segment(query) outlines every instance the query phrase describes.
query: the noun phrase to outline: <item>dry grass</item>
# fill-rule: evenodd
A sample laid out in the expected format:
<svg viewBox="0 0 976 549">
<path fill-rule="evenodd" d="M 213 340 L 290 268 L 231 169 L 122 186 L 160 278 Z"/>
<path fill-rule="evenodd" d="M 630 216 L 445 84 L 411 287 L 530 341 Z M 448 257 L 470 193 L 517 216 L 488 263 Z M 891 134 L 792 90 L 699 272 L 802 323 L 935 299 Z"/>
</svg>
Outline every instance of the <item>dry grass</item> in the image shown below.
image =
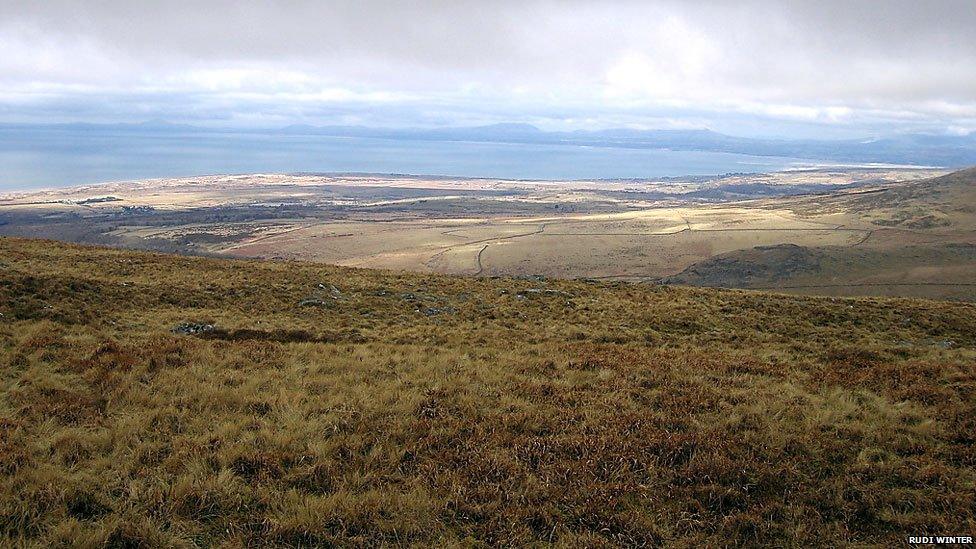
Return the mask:
<svg viewBox="0 0 976 549">
<path fill-rule="evenodd" d="M 469 545 L 815 545 L 904 543 L 905 535 L 976 532 L 976 305 L 912 300 L 806 298 L 743 292 L 557 281 L 461 278 L 346 269 L 297 263 L 199 259 L 0 238 L 0 545 L 156 546 Z M 218 329 L 195 336 L 170 332 L 180 322 L 215 323 Z"/>
</svg>

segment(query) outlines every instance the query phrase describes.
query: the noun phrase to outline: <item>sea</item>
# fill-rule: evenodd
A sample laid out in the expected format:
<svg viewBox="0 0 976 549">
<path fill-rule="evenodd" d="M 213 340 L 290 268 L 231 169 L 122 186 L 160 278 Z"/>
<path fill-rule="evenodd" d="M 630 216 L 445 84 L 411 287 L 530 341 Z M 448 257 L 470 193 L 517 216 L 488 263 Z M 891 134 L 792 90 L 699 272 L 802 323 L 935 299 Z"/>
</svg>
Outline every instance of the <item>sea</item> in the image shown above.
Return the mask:
<svg viewBox="0 0 976 549">
<path fill-rule="evenodd" d="M 343 137 L 247 132 L 167 131 L 68 127 L 0 127 L 0 192 L 62 187 L 101 182 L 217 174 L 317 172 L 322 173 L 377 173 L 543 180 L 649 178 L 767 172 L 813 165 L 813 160 L 701 151 L 682 151 L 662 149 L 630 149 L 559 144 L 534 144 Z"/>
</svg>

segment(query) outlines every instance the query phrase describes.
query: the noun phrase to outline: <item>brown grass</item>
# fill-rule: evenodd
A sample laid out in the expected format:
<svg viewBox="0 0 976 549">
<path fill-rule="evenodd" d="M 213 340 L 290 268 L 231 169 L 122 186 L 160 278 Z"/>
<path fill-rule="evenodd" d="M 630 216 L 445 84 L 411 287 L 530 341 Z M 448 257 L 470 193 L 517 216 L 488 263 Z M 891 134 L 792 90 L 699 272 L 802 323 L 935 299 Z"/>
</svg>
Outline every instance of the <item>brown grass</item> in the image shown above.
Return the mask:
<svg viewBox="0 0 976 549">
<path fill-rule="evenodd" d="M 808 298 L 745 292 L 577 282 L 462 278 L 356 270 L 297 263 L 199 259 L 0 238 L 0 546 L 79 546 L 548 545 L 566 546 L 902 544 L 907 535 L 976 532 L 976 305 L 915 300 Z M 214 330 L 191 336 L 171 333 L 180 322 L 215 324 Z M 319 299 L 324 306 L 299 306 L 302 299 Z"/>
</svg>

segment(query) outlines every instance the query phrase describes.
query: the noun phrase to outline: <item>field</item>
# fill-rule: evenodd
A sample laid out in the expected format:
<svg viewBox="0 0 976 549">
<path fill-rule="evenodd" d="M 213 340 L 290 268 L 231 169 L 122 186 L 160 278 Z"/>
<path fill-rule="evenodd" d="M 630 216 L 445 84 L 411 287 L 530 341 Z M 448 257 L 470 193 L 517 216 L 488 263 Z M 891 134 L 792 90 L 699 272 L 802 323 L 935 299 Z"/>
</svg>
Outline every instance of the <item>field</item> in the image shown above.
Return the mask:
<svg viewBox="0 0 976 549">
<path fill-rule="evenodd" d="M 953 178 L 931 179 L 943 173 L 929 170 L 850 169 L 649 181 L 589 181 L 551 182 L 381 176 L 258 175 L 209 177 L 114 184 L 18 195 L 0 201 L 0 233 L 208 255 L 306 260 L 346 266 L 483 276 L 532 276 L 626 280 L 763 289 L 832 295 L 889 295 L 964 300 L 976 300 L 976 213 L 969 204 L 976 200 L 976 175 L 971 170 Z"/>
<path fill-rule="evenodd" d="M 140 546 L 481 545 L 632 546 L 641 544 L 811 546 L 903 544 L 907 536 L 976 530 L 976 305 L 903 299 L 804 297 L 740 291 L 530 278 L 480 278 L 351 269 L 300 262 L 195 258 L 0 237 L 0 546 Z"/>
</svg>

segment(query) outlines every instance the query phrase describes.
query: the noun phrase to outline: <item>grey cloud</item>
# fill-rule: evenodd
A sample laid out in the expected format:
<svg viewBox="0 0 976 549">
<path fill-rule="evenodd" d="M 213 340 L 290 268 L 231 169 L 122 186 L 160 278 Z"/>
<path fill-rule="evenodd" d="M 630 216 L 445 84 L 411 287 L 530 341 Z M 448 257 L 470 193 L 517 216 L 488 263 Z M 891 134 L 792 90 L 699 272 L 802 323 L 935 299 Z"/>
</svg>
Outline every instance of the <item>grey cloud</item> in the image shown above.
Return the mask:
<svg viewBox="0 0 976 549">
<path fill-rule="evenodd" d="M 489 103 L 494 115 L 561 108 L 574 112 L 602 112 L 630 106 L 637 112 L 668 105 L 724 112 L 748 112 L 769 104 L 775 106 L 756 115 L 785 118 L 836 117 L 849 108 L 852 118 L 897 118 L 876 113 L 909 113 L 939 124 L 971 124 L 976 117 L 976 6 L 972 0 L 912 1 L 756 1 L 654 2 L 508 1 L 400 2 L 380 1 L 200 2 L 90 0 L 0 1 L 0 93 L 20 99 L 42 93 L 60 96 L 84 93 L 195 94 L 204 103 L 225 103 L 232 110 L 233 97 L 222 102 L 213 96 L 234 91 L 259 95 L 252 103 L 287 101 L 291 94 L 336 88 L 358 94 L 387 93 L 412 109 L 441 104 L 455 105 L 457 113 Z"/>
</svg>

